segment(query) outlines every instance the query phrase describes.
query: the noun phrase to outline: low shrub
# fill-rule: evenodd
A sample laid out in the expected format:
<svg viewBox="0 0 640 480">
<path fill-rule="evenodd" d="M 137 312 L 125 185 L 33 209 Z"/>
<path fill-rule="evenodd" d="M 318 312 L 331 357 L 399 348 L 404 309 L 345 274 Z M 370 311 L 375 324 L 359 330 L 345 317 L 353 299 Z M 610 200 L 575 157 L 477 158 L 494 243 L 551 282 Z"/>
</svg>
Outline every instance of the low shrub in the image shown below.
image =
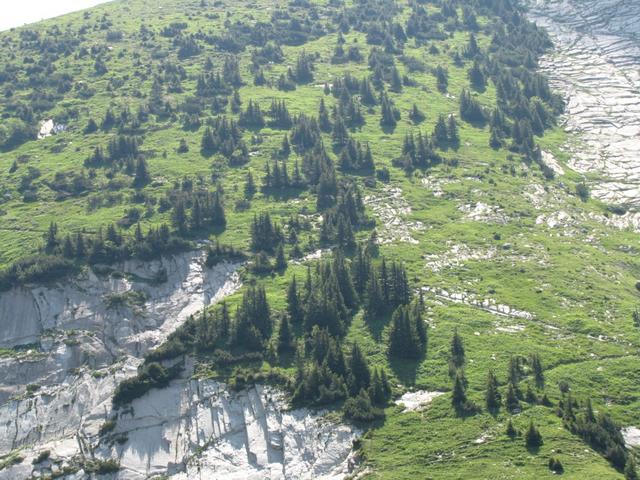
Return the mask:
<svg viewBox="0 0 640 480">
<path fill-rule="evenodd" d="M 114 394 L 113 401 L 114 408 L 118 408 L 142 396 L 153 388 L 161 388 L 168 385 L 171 380 L 177 377 L 182 368 L 179 364 L 170 368 L 166 368 L 156 362 L 152 362 L 142 366 L 139 371 L 137 376 L 125 380 L 118 385 Z"/>
</svg>

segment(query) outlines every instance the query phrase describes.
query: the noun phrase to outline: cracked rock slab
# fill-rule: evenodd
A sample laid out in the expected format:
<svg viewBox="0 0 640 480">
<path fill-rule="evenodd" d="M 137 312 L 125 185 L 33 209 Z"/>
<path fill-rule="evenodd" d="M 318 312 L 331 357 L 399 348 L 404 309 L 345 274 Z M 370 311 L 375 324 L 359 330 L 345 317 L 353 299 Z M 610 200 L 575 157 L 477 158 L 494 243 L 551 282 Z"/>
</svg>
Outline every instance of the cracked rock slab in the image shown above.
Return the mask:
<svg viewBox="0 0 640 480">
<path fill-rule="evenodd" d="M 640 160 L 637 154 L 640 149 L 640 4 L 636 1 L 602 0 L 530 0 L 530 17 L 539 25 L 546 28 L 554 42 L 556 49 L 541 60 L 541 69 L 548 75 L 552 87 L 563 94 L 566 100 L 565 129 L 574 135 L 573 141 L 565 147 L 571 157 L 567 165 L 577 172 L 597 177 L 590 187 L 593 196 L 608 203 L 629 205 L 640 209 Z"/>
</svg>

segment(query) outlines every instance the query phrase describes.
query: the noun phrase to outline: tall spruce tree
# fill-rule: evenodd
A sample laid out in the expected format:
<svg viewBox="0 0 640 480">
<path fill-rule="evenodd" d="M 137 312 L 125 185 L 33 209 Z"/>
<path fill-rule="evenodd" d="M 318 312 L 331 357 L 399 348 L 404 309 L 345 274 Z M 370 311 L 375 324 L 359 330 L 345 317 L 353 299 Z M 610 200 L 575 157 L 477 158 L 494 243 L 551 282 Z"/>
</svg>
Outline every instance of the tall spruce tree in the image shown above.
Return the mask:
<svg viewBox="0 0 640 480">
<path fill-rule="evenodd" d="M 543 440 L 541 435 L 538 429 L 531 419 L 526 432 L 525 433 L 525 443 L 528 448 L 534 449 L 538 448 L 543 445 Z"/>
<path fill-rule="evenodd" d="M 452 337 L 450 348 L 450 356 L 452 364 L 457 368 L 461 368 L 465 362 L 465 350 L 462 338 L 459 334 L 457 328 L 456 328 Z"/>
<path fill-rule="evenodd" d="M 489 371 L 487 378 L 487 381 L 485 397 L 485 403 L 488 411 L 493 412 L 498 410 L 500 406 L 501 402 L 501 396 L 498 389 L 498 384 L 497 379 L 493 371 Z"/>
<path fill-rule="evenodd" d="M 279 328 L 278 333 L 277 347 L 279 352 L 284 352 L 293 350 L 294 343 L 288 316 L 284 315 L 281 320 Z"/>
<path fill-rule="evenodd" d="M 352 346 L 351 353 L 349 357 L 347 368 L 349 373 L 348 383 L 349 385 L 349 389 L 352 395 L 357 395 L 361 390 L 365 390 L 369 388 L 371 380 L 371 373 L 367 362 L 358 344 L 354 343 Z"/>
<path fill-rule="evenodd" d="M 451 402 L 454 409 L 459 410 L 463 409 L 467 402 L 466 389 L 464 380 L 460 372 L 457 372 L 454 378 L 453 383 Z"/>
<path fill-rule="evenodd" d="M 291 320 L 295 324 L 299 324 L 303 321 L 304 317 L 304 312 L 298 291 L 297 287 L 297 283 L 295 275 L 294 275 L 288 287 L 287 292 L 287 312 Z"/>
</svg>

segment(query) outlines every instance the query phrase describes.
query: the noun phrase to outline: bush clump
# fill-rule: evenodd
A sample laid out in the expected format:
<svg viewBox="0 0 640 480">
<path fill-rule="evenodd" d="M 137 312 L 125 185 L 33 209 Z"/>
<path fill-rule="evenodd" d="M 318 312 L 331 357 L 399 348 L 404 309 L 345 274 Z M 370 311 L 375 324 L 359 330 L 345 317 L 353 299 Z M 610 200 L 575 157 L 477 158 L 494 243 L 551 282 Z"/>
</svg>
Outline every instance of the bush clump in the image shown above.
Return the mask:
<svg viewBox="0 0 640 480">
<path fill-rule="evenodd" d="M 101 475 L 118 472 L 120 469 L 120 464 L 117 460 L 113 459 L 109 459 L 107 460 L 96 460 L 86 461 L 83 466 L 83 469 L 88 473 L 93 473 Z"/>
<path fill-rule="evenodd" d="M 38 255 L 27 257 L 15 262 L 4 270 L 0 270 L 0 291 L 4 291 L 18 285 L 22 285 L 32 282 L 45 282 L 59 279 L 77 271 L 77 268 L 73 262 L 59 256 Z"/>
<path fill-rule="evenodd" d="M 344 404 L 344 414 L 345 418 L 356 421 L 367 422 L 379 419 L 384 418 L 384 411 L 380 408 L 373 406 L 369 395 L 365 390 L 361 390 L 357 396 L 348 398 Z"/>
<path fill-rule="evenodd" d="M 168 385 L 171 380 L 177 377 L 182 368 L 178 366 L 167 368 L 156 362 L 151 362 L 143 366 L 136 377 L 130 378 L 125 380 L 119 384 L 114 394 L 113 403 L 114 407 L 117 408 L 134 400 L 142 396 L 153 388 L 161 388 Z"/>
</svg>

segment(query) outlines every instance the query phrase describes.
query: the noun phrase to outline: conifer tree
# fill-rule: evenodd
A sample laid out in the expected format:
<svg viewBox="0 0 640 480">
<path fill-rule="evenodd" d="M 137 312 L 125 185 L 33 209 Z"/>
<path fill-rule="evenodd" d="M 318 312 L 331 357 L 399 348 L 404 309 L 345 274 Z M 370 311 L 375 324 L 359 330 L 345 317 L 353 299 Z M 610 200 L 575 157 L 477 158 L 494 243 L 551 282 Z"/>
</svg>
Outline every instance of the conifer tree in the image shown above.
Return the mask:
<svg viewBox="0 0 640 480">
<path fill-rule="evenodd" d="M 211 225 L 218 228 L 226 226 L 226 217 L 222 200 L 222 195 L 219 189 L 213 196 L 213 200 L 210 213 Z"/>
<path fill-rule="evenodd" d="M 466 390 L 463 379 L 460 373 L 458 371 L 454 377 L 451 402 L 453 407 L 457 410 L 461 410 L 465 405 L 467 403 Z"/>
<path fill-rule="evenodd" d="M 383 127 L 388 127 L 392 128 L 396 126 L 399 115 L 393 103 L 386 94 L 383 94 L 381 101 L 381 111 L 382 115 L 380 123 Z"/>
<path fill-rule="evenodd" d="M 199 230 L 202 226 L 202 220 L 203 216 L 200 202 L 197 197 L 194 201 L 191 211 L 190 226 L 191 230 Z"/>
<path fill-rule="evenodd" d="M 240 112 L 241 104 L 242 106 L 242 101 L 238 90 L 236 88 L 232 97 L 231 104 L 231 112 L 236 113 Z"/>
<path fill-rule="evenodd" d="M 135 177 L 133 180 L 133 187 L 138 188 L 145 186 L 149 181 L 149 173 L 147 169 L 147 163 L 144 158 L 140 157 L 136 162 L 136 170 Z"/>
<path fill-rule="evenodd" d="M 470 69 L 468 74 L 471 85 L 478 91 L 483 91 L 486 87 L 486 79 L 484 74 L 477 60 L 473 64 L 472 68 Z"/>
<path fill-rule="evenodd" d="M 66 234 L 62 247 L 62 255 L 66 258 L 73 258 L 75 253 L 74 250 L 73 244 L 70 236 Z"/>
<path fill-rule="evenodd" d="M 76 235 L 75 244 L 75 254 L 76 258 L 82 259 L 85 257 L 86 253 L 86 248 L 84 238 L 84 236 L 80 232 Z"/>
<path fill-rule="evenodd" d="M 419 358 L 423 353 L 426 338 L 423 340 L 422 336 L 426 337 L 425 333 L 419 333 L 418 329 L 418 325 L 422 323 L 421 316 L 417 315 L 415 309 L 407 305 L 401 305 L 393 312 L 391 328 L 389 335 L 389 352 L 391 355 L 403 358 Z"/>
<path fill-rule="evenodd" d="M 177 149 L 177 153 L 183 154 L 189 152 L 189 147 L 185 139 L 183 138 L 184 139 L 180 139 L 178 148 Z"/>
<path fill-rule="evenodd" d="M 254 85 L 257 86 L 262 86 L 266 84 L 267 83 L 266 78 L 264 74 L 264 70 L 261 68 L 259 69 L 258 69 L 254 76 Z"/>
<path fill-rule="evenodd" d="M 469 122 L 484 122 L 486 118 L 485 111 L 477 100 L 473 98 L 468 90 L 463 89 L 460 95 L 460 118 Z"/>
<path fill-rule="evenodd" d="M 633 454 L 630 454 L 625 465 L 624 473 L 625 477 L 625 480 L 638 480 L 638 476 L 636 466 L 636 462 Z"/>
<path fill-rule="evenodd" d="M 337 250 L 333 257 L 331 267 L 336 278 L 340 292 L 342 296 L 345 305 L 348 309 L 352 309 L 356 307 L 358 302 L 357 294 L 354 287 L 350 271 L 347 267 L 346 261 L 343 253 L 341 250 Z"/>
<path fill-rule="evenodd" d="M 349 389 L 352 395 L 356 395 L 360 390 L 369 388 L 371 379 L 371 375 L 368 364 L 358 344 L 354 343 L 352 347 L 347 367 L 349 374 Z"/>
<path fill-rule="evenodd" d="M 220 315 L 220 325 L 219 323 L 221 337 L 226 339 L 230 333 L 231 323 L 229 310 L 226 302 L 222 302 L 222 305 Z"/>
<path fill-rule="evenodd" d="M 530 420 L 529 426 L 525 434 L 525 443 L 527 447 L 532 449 L 539 448 L 543 443 L 542 437 L 536 426 L 534 425 L 533 420 Z"/>
<path fill-rule="evenodd" d="M 476 56 L 480 51 L 479 46 L 478 46 L 475 34 L 473 33 L 474 32 L 470 33 L 469 38 L 467 45 L 465 49 L 465 54 L 468 58 L 472 58 Z"/>
<path fill-rule="evenodd" d="M 174 207 L 172 215 L 172 222 L 177 232 L 181 235 L 185 235 L 187 231 L 187 218 L 184 203 L 182 200 L 178 200 Z"/>
<path fill-rule="evenodd" d="M 248 171 L 245 178 L 244 191 L 244 195 L 246 199 L 250 199 L 254 196 L 257 191 L 257 189 L 251 171 Z"/>
<path fill-rule="evenodd" d="M 369 394 L 371 401 L 374 405 L 381 405 L 386 402 L 380 377 L 378 369 L 374 369 L 371 379 L 371 384 L 369 388 Z"/>
<path fill-rule="evenodd" d="M 390 90 L 394 92 L 399 93 L 402 91 L 402 79 L 399 72 L 397 68 L 394 67 L 391 71 L 391 75 Z"/>
<path fill-rule="evenodd" d="M 283 138 L 281 145 L 280 151 L 283 157 L 289 157 L 291 150 L 290 144 L 287 135 L 284 135 Z"/>
<path fill-rule="evenodd" d="M 252 286 L 244 292 L 241 304 L 236 313 L 236 327 L 237 337 L 236 341 L 242 342 L 242 339 L 245 334 L 252 334 L 251 330 L 254 328 L 258 336 L 251 346 L 255 348 L 260 348 L 262 341 L 266 339 L 271 335 L 272 327 L 271 313 L 264 286 Z"/>
<path fill-rule="evenodd" d="M 447 144 L 449 137 L 448 129 L 444 115 L 439 115 L 439 116 L 433 132 L 433 138 L 437 145 L 441 147 Z"/>
<path fill-rule="evenodd" d="M 415 124 L 419 124 L 420 123 L 425 119 L 425 115 L 419 110 L 418 106 L 414 103 L 412 107 L 411 111 L 409 115 L 410 120 Z"/>
<path fill-rule="evenodd" d="M 595 423 L 596 421 L 595 413 L 594 413 L 592 405 L 591 398 L 588 398 L 586 402 L 585 409 L 585 420 L 590 423 Z"/>
<path fill-rule="evenodd" d="M 534 374 L 534 378 L 537 386 L 540 387 L 544 387 L 544 373 L 541 360 L 538 353 L 533 353 L 530 358 L 530 364 Z"/>
<path fill-rule="evenodd" d="M 460 368 L 464 365 L 465 359 L 465 351 L 462 338 L 459 334 L 457 328 L 456 328 L 453 335 L 450 346 L 450 355 L 451 361 L 455 368 Z"/>
<path fill-rule="evenodd" d="M 485 401 L 487 409 L 491 412 L 495 411 L 499 408 L 501 401 L 501 396 L 498 390 L 498 383 L 495 375 L 493 371 L 489 371 L 487 379 L 487 383 L 485 397 Z"/>
<path fill-rule="evenodd" d="M 47 253 L 51 253 L 55 250 L 59 243 L 57 238 L 58 232 L 58 228 L 56 222 L 50 222 L 48 230 L 45 236 L 45 250 Z"/>
<path fill-rule="evenodd" d="M 493 127 L 491 127 L 491 133 L 490 137 L 489 146 L 494 149 L 498 149 L 502 147 L 502 140 L 501 140 L 499 135 Z"/>
<path fill-rule="evenodd" d="M 455 145 L 459 144 L 460 140 L 457 124 L 456 120 L 454 115 L 450 115 L 448 121 L 447 130 L 448 140 L 451 144 Z"/>
<path fill-rule="evenodd" d="M 373 407 L 370 397 L 366 390 L 367 389 L 362 389 L 359 393 L 347 399 L 344 405 L 344 413 L 345 417 L 358 421 L 371 421 L 377 418 L 384 416 L 384 413 L 379 409 Z"/>
<path fill-rule="evenodd" d="M 391 398 L 392 393 L 392 389 L 387 376 L 385 368 L 381 368 L 380 375 L 380 379 L 383 391 L 384 394 L 387 401 Z"/>
<path fill-rule="evenodd" d="M 373 106 L 377 104 L 377 100 L 374 93 L 372 85 L 368 79 L 364 79 L 360 85 L 360 100 L 363 105 L 369 106 Z"/>
<path fill-rule="evenodd" d="M 317 207 L 319 211 L 331 207 L 335 204 L 337 191 L 338 189 L 335 171 L 333 168 L 324 168 L 319 179 L 317 190 Z"/>
<path fill-rule="evenodd" d="M 289 351 L 293 348 L 293 338 L 290 325 L 288 315 L 283 315 L 278 332 L 278 352 L 282 352 Z"/>
<path fill-rule="evenodd" d="M 216 143 L 214 138 L 212 129 L 209 127 L 207 127 L 204 132 L 201 142 L 201 148 L 202 152 L 209 154 L 216 150 Z"/>
<path fill-rule="evenodd" d="M 538 397 L 536 393 L 532 387 L 528 382 L 527 387 L 527 389 L 525 393 L 525 401 L 531 404 L 537 404 L 538 402 Z"/>
<path fill-rule="evenodd" d="M 513 384 L 510 382 L 508 383 L 507 392 L 505 398 L 505 407 L 509 412 L 514 413 L 520 410 L 520 404 L 516 390 Z"/>
<path fill-rule="evenodd" d="M 90 118 L 87 124 L 84 129 L 84 134 L 90 134 L 95 132 L 98 130 L 98 126 L 94 119 Z"/>
<path fill-rule="evenodd" d="M 445 93 L 448 87 L 448 73 L 442 66 L 438 65 L 435 70 L 435 74 L 437 83 L 437 87 L 440 92 Z"/>
<path fill-rule="evenodd" d="M 342 115 L 338 114 L 335 118 L 333 125 L 332 132 L 332 139 L 334 144 L 339 147 L 346 145 L 349 139 L 349 134 L 344 121 Z"/>
<path fill-rule="evenodd" d="M 560 460 L 556 458 L 550 458 L 548 463 L 550 471 L 554 472 L 552 473 L 560 474 L 564 473 L 564 468 Z"/>
<path fill-rule="evenodd" d="M 298 58 L 296 62 L 294 74 L 295 80 L 299 83 L 310 83 L 313 79 L 313 70 L 314 68 L 312 56 L 307 54 L 304 52 L 298 56 Z"/>
<path fill-rule="evenodd" d="M 520 362 L 519 357 L 511 356 L 509 361 L 508 370 L 507 374 L 508 382 L 512 384 L 517 392 L 517 388 L 521 378 L 521 373 Z"/>
<path fill-rule="evenodd" d="M 253 100 L 249 100 L 249 102 L 245 111 L 241 113 L 238 122 L 238 124 L 244 127 L 253 128 L 260 128 L 264 127 L 265 123 L 263 115 L 261 110 L 259 104 L 253 102 Z"/>
<path fill-rule="evenodd" d="M 365 296 L 365 319 L 372 319 L 384 312 L 385 308 L 382 291 L 379 284 L 377 272 L 371 264 L 370 267 L 367 280 Z"/>
<path fill-rule="evenodd" d="M 318 116 L 318 123 L 319 127 L 323 132 L 327 133 L 331 131 L 333 127 L 329 115 L 328 111 L 325 104 L 324 99 L 321 99 L 319 107 Z"/>
<path fill-rule="evenodd" d="M 284 271 L 287 267 L 287 260 L 285 256 L 283 244 L 281 243 L 280 243 L 276 251 L 275 268 L 278 271 Z"/>
<path fill-rule="evenodd" d="M 367 285 L 370 268 L 370 256 L 367 250 L 359 246 L 357 255 L 351 265 L 351 275 L 353 279 L 355 289 L 361 299 L 365 299 L 365 290 Z"/>
<path fill-rule="evenodd" d="M 427 345 L 428 337 L 427 331 L 424 320 L 422 314 L 424 307 L 424 303 L 419 299 L 414 301 L 411 307 L 410 315 L 416 331 L 419 342 L 420 341 L 423 352 Z"/>
</svg>

